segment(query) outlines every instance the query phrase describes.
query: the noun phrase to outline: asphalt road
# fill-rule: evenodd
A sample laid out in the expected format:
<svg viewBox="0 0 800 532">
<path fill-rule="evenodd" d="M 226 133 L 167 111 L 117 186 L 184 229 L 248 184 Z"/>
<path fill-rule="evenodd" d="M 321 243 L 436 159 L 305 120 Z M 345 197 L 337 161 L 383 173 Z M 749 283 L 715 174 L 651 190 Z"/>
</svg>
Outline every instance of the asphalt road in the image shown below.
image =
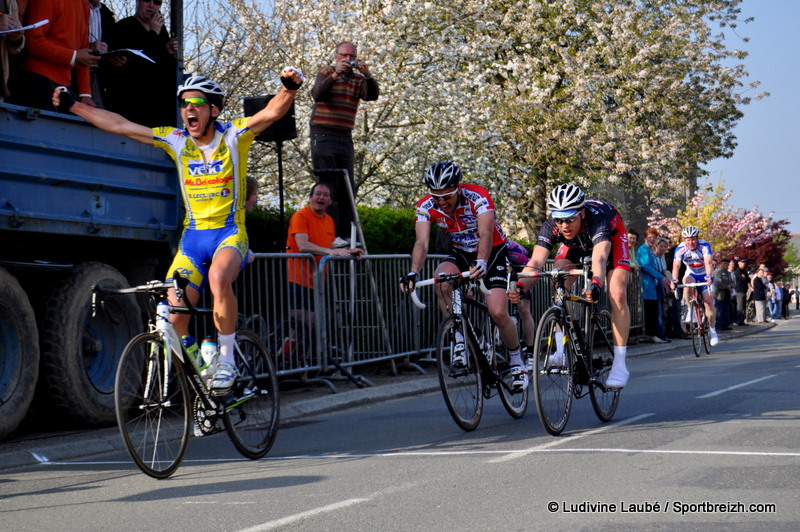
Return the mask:
<svg viewBox="0 0 800 532">
<path fill-rule="evenodd" d="M 632 375 L 613 421 L 603 424 L 595 417 L 588 398 L 578 400 L 564 434 L 554 439 L 541 428 L 532 400 L 525 418 L 513 421 L 496 398 L 489 400 L 478 430 L 466 434 L 451 421 L 432 376 L 403 379 L 401 384 L 286 401 L 279 439 L 266 459 L 254 462 L 242 459 L 223 435 L 191 440 L 188 457 L 173 477 L 159 482 L 141 474 L 115 442 L 116 432 L 107 430 L 0 444 L 0 513 L 8 530 L 162 530 L 169 527 L 197 530 L 535 530 L 547 528 L 557 530 L 796 530 L 800 515 L 796 494 L 800 486 L 800 425 L 797 393 L 800 320 L 794 318 L 769 329 L 748 327 L 755 334 L 735 338 L 727 334 L 709 357 L 695 358 L 688 342 L 642 347 L 629 363 Z"/>
</svg>

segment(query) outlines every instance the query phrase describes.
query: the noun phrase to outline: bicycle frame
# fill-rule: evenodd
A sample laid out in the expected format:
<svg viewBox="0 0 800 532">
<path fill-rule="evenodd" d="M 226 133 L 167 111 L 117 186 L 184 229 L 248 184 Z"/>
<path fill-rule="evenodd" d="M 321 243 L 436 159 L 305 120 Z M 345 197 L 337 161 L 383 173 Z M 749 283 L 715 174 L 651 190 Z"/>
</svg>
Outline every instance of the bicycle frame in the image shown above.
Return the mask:
<svg viewBox="0 0 800 532">
<path fill-rule="evenodd" d="M 480 422 L 484 400 L 492 397 L 492 390 L 496 389 L 507 412 L 516 419 L 523 417 L 527 407 L 528 391 L 514 389 L 512 383 L 515 377 L 508 360 L 504 360 L 498 348 L 496 337 L 497 326 L 492 320 L 485 303 L 469 296 L 468 291 L 471 284 L 464 284 L 471 272 L 463 272 L 459 274 L 442 274 L 438 277 L 418 282 L 416 287 L 445 282 L 453 286 L 452 299 L 449 312 L 440 323 L 437 338 L 437 371 L 442 392 L 449 411 L 457 425 L 466 431 L 474 430 Z M 456 350 L 459 332 L 462 336 L 466 348 L 462 354 L 464 360 L 454 363 L 452 357 Z M 426 307 L 418 298 L 415 290 L 409 293 L 415 305 L 421 308 Z M 487 296 L 492 293 L 481 282 L 479 286 L 482 293 Z M 481 314 L 479 319 L 470 319 L 470 308 Z"/>
<path fill-rule="evenodd" d="M 573 397 L 577 399 L 590 394 L 594 411 L 601 421 L 609 421 L 613 416 L 619 400 L 619 389 L 606 387 L 606 383 L 614 355 L 614 348 L 604 329 L 602 320 L 606 319 L 605 325 L 611 327 L 611 313 L 605 309 L 598 309 L 598 305 L 580 296 L 569 294 L 566 288 L 567 277 L 582 276 L 586 287 L 591 274 L 588 264 L 585 260 L 581 269 L 521 272 L 519 277 L 550 277 L 554 284 L 553 304 L 543 313 L 537 328 L 534 352 L 534 371 L 532 375 L 536 397 L 537 410 L 543 426 L 552 435 L 559 435 L 565 427 L 571 411 Z M 573 312 L 567 302 L 582 304 L 579 320 L 572 317 Z M 568 348 L 559 349 L 557 335 L 560 331 L 564 334 Z M 602 336 L 603 344 L 600 349 L 594 350 L 594 340 L 598 333 Z"/>
</svg>

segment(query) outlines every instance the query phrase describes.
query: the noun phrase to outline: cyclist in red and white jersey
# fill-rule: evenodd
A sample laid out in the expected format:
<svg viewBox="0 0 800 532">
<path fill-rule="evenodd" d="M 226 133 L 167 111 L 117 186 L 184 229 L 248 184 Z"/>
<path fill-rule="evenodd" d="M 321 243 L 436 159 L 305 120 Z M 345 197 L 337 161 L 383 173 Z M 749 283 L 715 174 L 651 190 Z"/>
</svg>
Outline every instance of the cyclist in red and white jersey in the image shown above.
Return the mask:
<svg viewBox="0 0 800 532">
<path fill-rule="evenodd" d="M 630 326 L 630 313 L 627 301 L 627 287 L 630 275 L 630 256 L 625 225 L 616 208 L 606 202 L 587 199 L 581 187 L 570 184 L 563 184 L 554 188 L 548 197 L 548 208 L 552 215 L 542 226 L 530 260 L 522 271 L 542 270 L 554 246 L 560 245 L 555 258 L 554 268 L 567 268 L 580 262 L 583 257 L 591 256 L 593 278 L 583 295 L 591 301 L 599 301 L 600 290 L 606 283 L 611 306 L 612 328 L 614 343 L 614 360 L 606 384 L 612 388 L 621 388 L 627 384 L 629 373 L 626 366 L 627 343 Z M 558 365 L 563 364 L 563 332 L 558 332 L 556 338 L 557 350 L 550 363 Z M 533 285 L 536 279 L 524 278 L 517 283 L 518 290 L 522 291 Z M 520 292 L 512 292 L 511 299 L 515 303 Z"/>
<path fill-rule="evenodd" d="M 410 272 L 401 278 L 401 290 L 408 292 L 412 290 L 417 277 L 424 264 L 429 246 L 431 223 L 435 224 L 450 237 L 454 251 L 436 268 L 435 275 L 442 273 L 457 273 L 470 270 L 472 278 L 484 278 L 484 283 L 491 293 L 487 298 L 487 307 L 492 318 L 499 328 L 503 343 L 508 351 L 514 380 L 512 385 L 519 390 L 528 387 L 528 375 L 524 368 L 517 329 L 508 312 L 507 289 L 508 285 L 507 242 L 505 234 L 496 219 L 493 200 L 486 189 L 478 185 L 461 183 L 462 174 L 460 168 L 452 160 L 433 164 L 425 174 L 425 184 L 431 191 L 417 203 L 415 231 L 416 239 L 412 254 Z M 456 343 L 450 364 L 457 367 L 466 363 L 465 345 L 461 332 L 456 332 Z M 446 283 L 437 285 L 438 303 L 443 316 L 449 314 L 448 304 L 452 288 Z"/>
<path fill-rule="evenodd" d="M 707 286 L 701 287 L 703 300 L 709 323 L 709 337 L 711 346 L 716 346 L 719 341 L 715 326 L 716 322 L 715 306 L 708 289 L 713 281 L 713 272 L 712 263 L 713 253 L 709 243 L 699 239 L 700 229 L 694 226 L 687 226 L 682 229 L 681 237 L 685 240 L 676 247 L 674 254 L 671 288 L 674 290 L 679 281 L 678 276 L 681 262 L 686 265 L 686 271 L 682 283 L 706 282 Z M 688 309 L 690 291 L 685 289 L 683 295 Z M 688 311 L 685 320 L 688 324 L 691 317 Z"/>
</svg>

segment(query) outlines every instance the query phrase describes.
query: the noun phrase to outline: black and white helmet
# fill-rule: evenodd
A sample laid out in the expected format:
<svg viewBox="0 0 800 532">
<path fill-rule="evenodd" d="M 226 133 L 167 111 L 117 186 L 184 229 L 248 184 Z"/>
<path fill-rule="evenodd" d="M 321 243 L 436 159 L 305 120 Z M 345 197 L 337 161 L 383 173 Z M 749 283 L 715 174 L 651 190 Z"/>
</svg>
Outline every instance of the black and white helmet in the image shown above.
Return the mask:
<svg viewBox="0 0 800 532">
<path fill-rule="evenodd" d="M 571 184 L 563 184 L 555 187 L 551 192 L 548 197 L 547 205 L 553 217 L 565 218 L 576 214 L 578 210 L 584 207 L 586 199 L 584 191 L 578 186 Z"/>
<path fill-rule="evenodd" d="M 429 167 L 425 175 L 424 180 L 427 187 L 432 190 L 439 190 L 459 185 L 462 177 L 462 173 L 458 165 L 451 161 L 445 161 L 436 163 Z"/>
<path fill-rule="evenodd" d="M 683 238 L 688 238 L 699 237 L 701 231 L 695 226 L 687 226 L 682 229 L 681 234 Z"/>
<path fill-rule="evenodd" d="M 223 100 L 225 95 L 219 84 L 209 78 L 202 76 L 190 76 L 178 87 L 177 94 L 179 99 L 184 91 L 194 90 L 202 92 L 208 97 L 210 102 L 221 110 L 223 109 Z"/>
</svg>

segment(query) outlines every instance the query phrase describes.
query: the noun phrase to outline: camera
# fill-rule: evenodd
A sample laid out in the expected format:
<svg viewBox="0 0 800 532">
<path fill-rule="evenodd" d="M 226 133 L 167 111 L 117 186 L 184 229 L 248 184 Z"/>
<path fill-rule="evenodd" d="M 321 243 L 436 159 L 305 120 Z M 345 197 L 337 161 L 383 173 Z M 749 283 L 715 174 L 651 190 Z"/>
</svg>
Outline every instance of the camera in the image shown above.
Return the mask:
<svg viewBox="0 0 800 532">
<path fill-rule="evenodd" d="M 358 66 L 358 61 L 356 60 L 349 60 L 351 61 L 347 61 L 347 63 L 351 68 L 356 69 Z"/>
</svg>

